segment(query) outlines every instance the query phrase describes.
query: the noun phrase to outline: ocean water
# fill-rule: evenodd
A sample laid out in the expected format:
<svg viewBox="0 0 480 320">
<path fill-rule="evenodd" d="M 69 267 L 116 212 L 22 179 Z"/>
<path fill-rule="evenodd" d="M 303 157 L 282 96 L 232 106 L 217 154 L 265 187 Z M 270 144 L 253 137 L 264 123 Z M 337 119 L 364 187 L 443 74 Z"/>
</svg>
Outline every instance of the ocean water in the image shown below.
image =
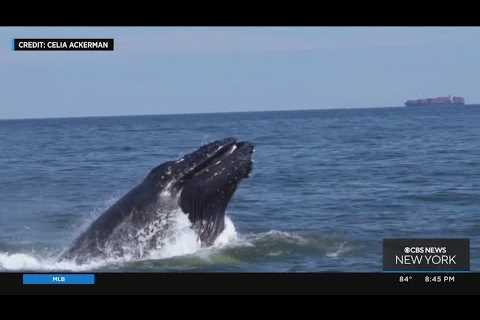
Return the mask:
<svg viewBox="0 0 480 320">
<path fill-rule="evenodd" d="M 118 117 L 0 121 L 0 271 L 43 271 L 47 270 L 165 272 L 171 271 L 206 272 L 278 272 L 354 271 L 382 271 L 382 239 L 388 237 L 458 237 L 471 239 L 471 269 L 480 271 L 480 107 L 444 108 L 383 108 L 334 110 Z M 188 223 L 180 213 L 178 234 L 166 247 L 160 248 L 144 260 L 123 259 L 88 262 L 84 265 L 56 261 L 56 257 L 98 216 L 125 193 L 142 180 L 152 167 L 192 151 L 205 143 L 231 135 L 256 144 L 252 176 L 242 182 L 227 210 L 227 228 L 213 248 L 202 249 L 197 246 Z"/>
</svg>

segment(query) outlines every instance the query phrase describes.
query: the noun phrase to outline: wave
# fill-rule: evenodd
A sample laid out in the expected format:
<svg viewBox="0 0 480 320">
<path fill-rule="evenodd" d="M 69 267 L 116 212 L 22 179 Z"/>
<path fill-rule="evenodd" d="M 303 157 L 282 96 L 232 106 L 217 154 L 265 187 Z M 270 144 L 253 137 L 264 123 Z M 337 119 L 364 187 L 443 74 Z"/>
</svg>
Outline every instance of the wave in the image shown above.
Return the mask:
<svg viewBox="0 0 480 320">
<path fill-rule="evenodd" d="M 190 255 L 203 251 L 218 250 L 237 240 L 237 232 L 231 219 L 227 215 L 225 219 L 225 229 L 219 236 L 212 247 L 208 248 L 202 248 L 195 231 L 191 228 L 191 224 L 187 216 L 180 211 L 175 216 L 175 220 L 174 229 L 170 236 L 162 240 L 162 246 L 149 252 L 143 258 L 139 259 L 127 254 L 121 257 L 109 257 L 105 259 L 97 259 L 91 260 L 83 264 L 78 264 L 73 261 L 58 261 L 58 254 L 53 254 L 49 257 L 39 254 L 34 253 L 6 252 L 0 252 L 0 271 L 83 271 L 100 269 L 109 266 L 122 265 L 126 263 L 150 260 L 160 260 L 174 257 Z"/>
<path fill-rule="evenodd" d="M 474 192 L 450 191 L 440 191 L 438 192 L 427 193 L 421 194 L 415 194 L 405 195 L 398 198 L 402 199 L 418 201 L 427 202 L 450 203 L 455 204 L 473 205 L 480 204 L 478 193 Z"/>
<path fill-rule="evenodd" d="M 179 210 L 175 217 L 174 229 L 170 236 L 162 240 L 161 245 L 147 253 L 141 258 L 127 254 L 121 257 L 112 256 L 106 259 L 91 260 L 83 264 L 78 264 L 73 261 L 58 261 L 58 253 L 53 253 L 49 256 L 40 253 L 6 252 L 0 252 L 0 271 L 30 271 L 35 272 L 50 271 L 67 272 L 100 271 L 105 270 L 136 271 L 141 270 L 156 271 L 193 269 L 217 265 L 223 266 L 228 265 L 234 266 L 244 263 L 259 263 L 271 259 L 281 259 L 293 255 L 309 255 L 331 259 L 337 259 L 352 252 L 353 248 L 352 244 L 345 240 L 321 237 L 317 234 L 303 234 L 274 230 L 258 233 L 239 234 L 228 215 L 225 219 L 225 229 L 216 240 L 213 246 L 206 248 L 202 248 L 187 216 Z"/>
<path fill-rule="evenodd" d="M 342 238 L 321 236 L 317 233 L 305 233 L 289 232 L 274 230 L 256 234 L 250 234 L 240 237 L 241 240 L 236 243 L 236 248 L 234 243 L 226 249 L 237 250 L 239 256 L 245 255 L 246 258 L 253 255 L 260 257 L 267 257 L 299 255 L 332 258 L 337 258 L 353 252 L 355 247 L 352 243 Z"/>
</svg>

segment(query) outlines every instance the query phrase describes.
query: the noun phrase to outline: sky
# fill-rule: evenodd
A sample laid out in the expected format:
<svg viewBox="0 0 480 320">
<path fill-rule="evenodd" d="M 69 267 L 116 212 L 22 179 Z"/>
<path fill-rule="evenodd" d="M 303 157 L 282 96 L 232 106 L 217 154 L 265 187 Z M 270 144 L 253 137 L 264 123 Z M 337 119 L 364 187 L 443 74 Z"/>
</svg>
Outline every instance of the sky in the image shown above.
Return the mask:
<svg viewBox="0 0 480 320">
<path fill-rule="evenodd" d="M 478 87 L 480 72 L 480 27 L 252 27 L 73 27 L 0 27 L 0 119 L 128 115 L 311 109 L 350 108 L 401 106 L 406 99 L 447 95 L 460 95 L 466 98 L 467 103 L 480 103 L 480 91 Z M 21 52 L 12 50 L 13 38 L 71 38 L 115 38 L 114 52 Z"/>
</svg>

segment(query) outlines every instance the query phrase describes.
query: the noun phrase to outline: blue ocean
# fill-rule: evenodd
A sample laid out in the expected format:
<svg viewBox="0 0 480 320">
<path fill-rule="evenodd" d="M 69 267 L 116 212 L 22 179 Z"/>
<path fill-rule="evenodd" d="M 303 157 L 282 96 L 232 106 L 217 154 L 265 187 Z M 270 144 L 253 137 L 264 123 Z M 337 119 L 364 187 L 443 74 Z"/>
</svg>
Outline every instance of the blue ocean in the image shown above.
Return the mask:
<svg viewBox="0 0 480 320">
<path fill-rule="evenodd" d="M 166 115 L 0 121 L 0 271 L 8 272 L 53 270 L 130 272 L 271 272 L 382 271 L 382 239 L 387 238 L 469 238 L 471 247 L 471 270 L 480 271 L 480 108 L 466 107 L 340 109 L 332 110 Z M 142 180 L 153 167 L 193 151 L 203 144 L 230 136 L 255 143 L 254 166 L 251 177 L 242 181 L 227 209 L 227 225 L 220 244 L 207 248 L 198 248 L 191 240 L 191 235 L 185 228 L 178 231 L 178 236 L 148 259 L 121 259 L 90 262 L 80 265 L 70 262 L 58 262 L 57 258 L 94 219 Z"/>
</svg>

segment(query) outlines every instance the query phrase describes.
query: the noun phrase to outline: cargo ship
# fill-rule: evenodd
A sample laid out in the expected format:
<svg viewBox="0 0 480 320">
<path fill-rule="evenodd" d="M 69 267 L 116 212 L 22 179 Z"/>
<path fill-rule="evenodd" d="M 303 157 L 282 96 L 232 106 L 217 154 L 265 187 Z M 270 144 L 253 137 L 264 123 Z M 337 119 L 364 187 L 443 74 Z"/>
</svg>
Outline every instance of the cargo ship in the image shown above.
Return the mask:
<svg viewBox="0 0 480 320">
<path fill-rule="evenodd" d="M 455 96 L 448 96 L 444 97 L 439 97 L 422 99 L 408 100 L 405 102 L 405 106 L 408 107 L 425 107 L 448 106 L 464 106 L 465 104 L 465 100 L 463 97 Z"/>
</svg>

